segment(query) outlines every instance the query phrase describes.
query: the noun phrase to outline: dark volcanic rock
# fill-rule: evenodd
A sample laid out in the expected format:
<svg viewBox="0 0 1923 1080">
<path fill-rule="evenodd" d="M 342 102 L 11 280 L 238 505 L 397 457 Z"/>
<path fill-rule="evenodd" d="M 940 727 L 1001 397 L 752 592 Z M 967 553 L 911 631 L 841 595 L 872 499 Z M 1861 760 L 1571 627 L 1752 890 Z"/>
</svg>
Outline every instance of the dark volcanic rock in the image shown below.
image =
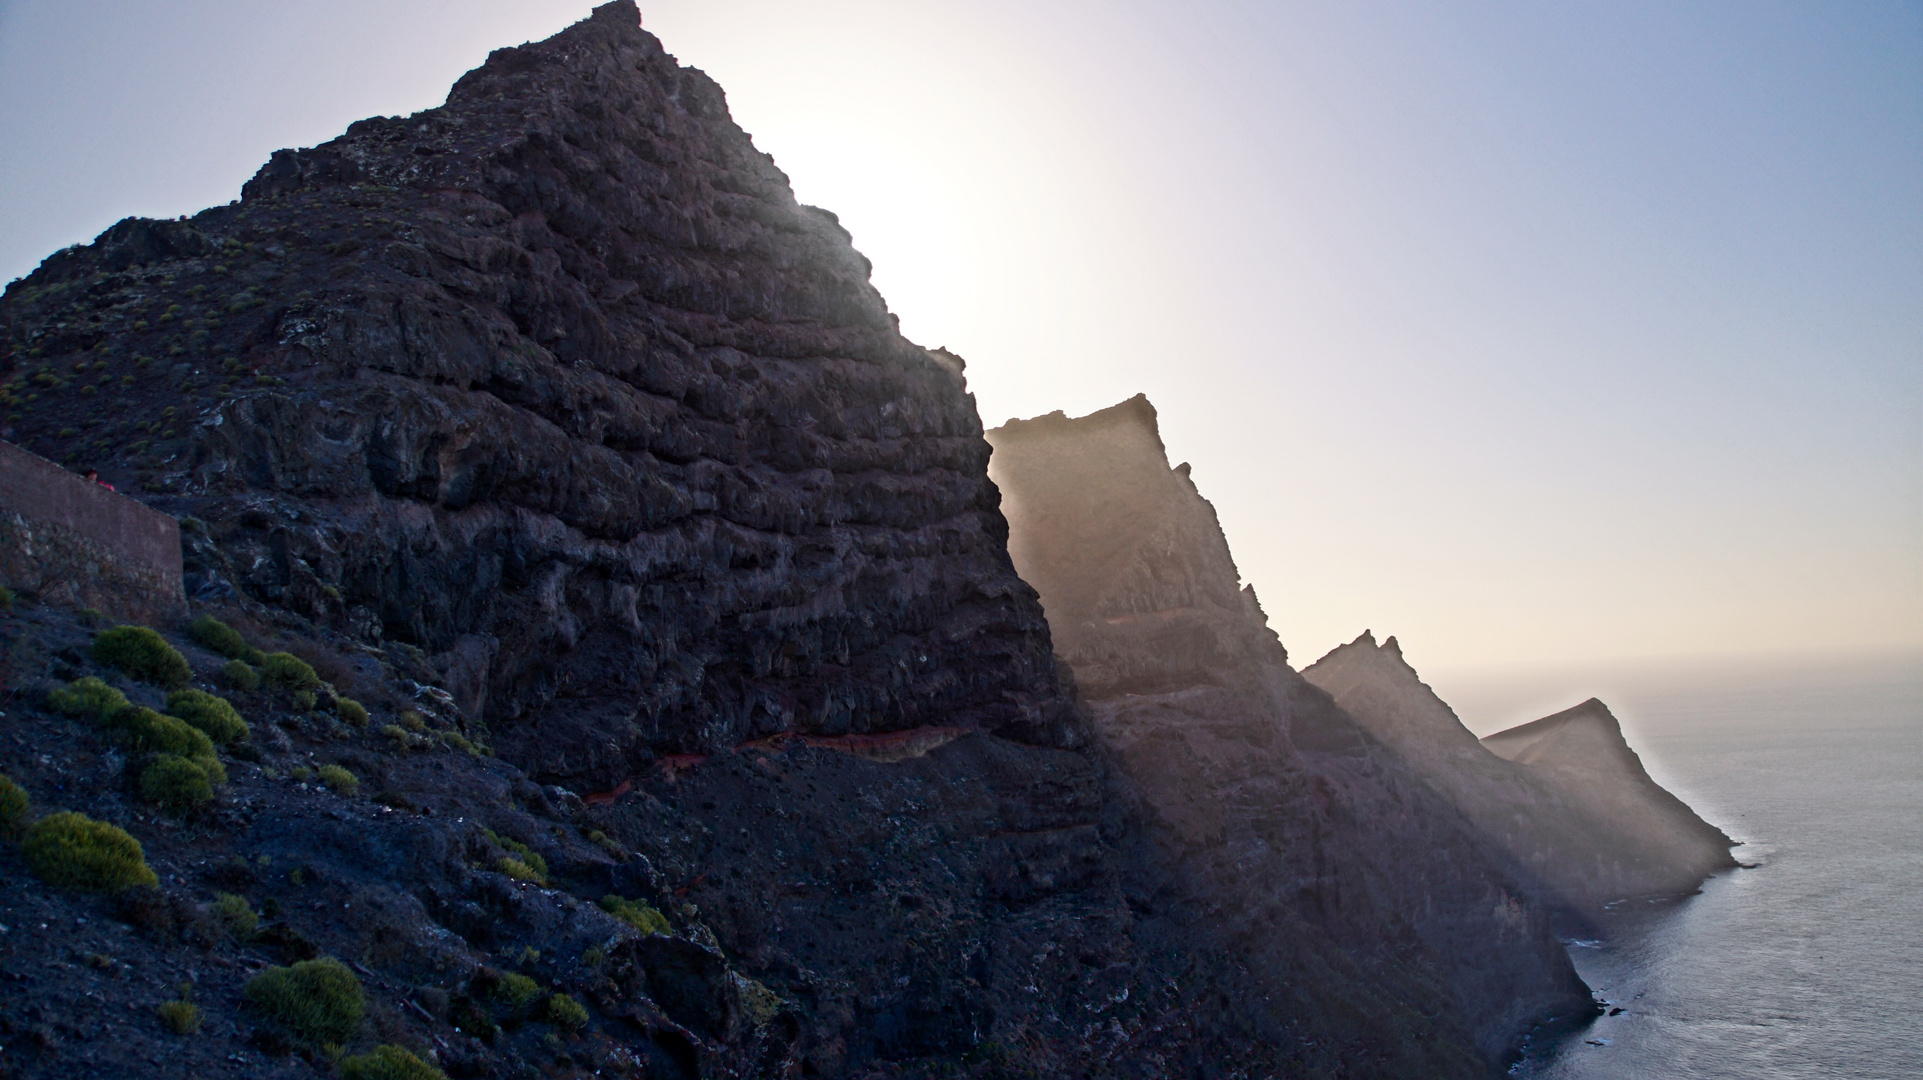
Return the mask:
<svg viewBox="0 0 1923 1080">
<path fill-rule="evenodd" d="M 1291 669 L 1251 589 L 1243 588 L 1213 512 L 1182 467 L 1169 469 L 1150 405 L 1140 397 L 1078 420 L 1055 414 L 994 429 L 991 472 L 1004 491 L 1015 564 L 1038 587 L 1061 653 L 1092 701 L 1098 741 L 1116 757 L 1118 801 L 1136 806 L 1145 823 L 1128 877 L 1137 908 L 1153 914 L 1139 934 L 1219 950 L 1217 974 L 1239 1005 L 1235 1022 L 1254 1039 L 1280 1040 L 1286 1031 L 1314 1032 L 1327 1067 L 1367 1068 L 1374 1075 L 1471 1076 L 1503 1057 L 1532 1021 L 1588 1013 L 1589 999 L 1548 925 L 1549 911 L 1505 865 L 1504 855 L 1390 748 L 1370 737 L 1335 702 Z"/>
<path fill-rule="evenodd" d="M 1690 893 L 1711 873 L 1736 866 L 1729 853 L 1732 841 L 1651 779 L 1606 708 L 1598 701 L 1478 741 L 1408 664 L 1393 636 L 1379 646 L 1367 631 L 1354 642 L 1337 648 L 1303 672 L 1377 739 L 1397 753 L 1480 828 L 1499 842 L 1523 875 L 1537 884 L 1537 891 L 1582 917 L 1594 917 L 1610 902 L 1627 896 Z"/>
<path fill-rule="evenodd" d="M 906 342 L 833 214 L 796 204 L 784 176 L 729 118 L 721 89 L 665 53 L 624 0 L 546 42 L 499 51 L 457 83 L 445 106 L 405 118 L 371 118 L 318 149 L 277 152 L 233 204 L 178 223 L 130 220 L 50 260 L 0 299 L 16 439 L 52 458 L 97 460 L 108 477 L 212 528 L 189 569 L 203 597 L 238 590 L 359 638 L 421 649 L 466 710 L 495 728 L 502 752 L 543 776 L 604 788 L 665 753 L 711 751 L 779 732 L 860 733 L 941 723 L 1057 746 L 1077 739 L 1033 592 L 1011 570 L 978 420 L 956 358 Z"/>
</svg>

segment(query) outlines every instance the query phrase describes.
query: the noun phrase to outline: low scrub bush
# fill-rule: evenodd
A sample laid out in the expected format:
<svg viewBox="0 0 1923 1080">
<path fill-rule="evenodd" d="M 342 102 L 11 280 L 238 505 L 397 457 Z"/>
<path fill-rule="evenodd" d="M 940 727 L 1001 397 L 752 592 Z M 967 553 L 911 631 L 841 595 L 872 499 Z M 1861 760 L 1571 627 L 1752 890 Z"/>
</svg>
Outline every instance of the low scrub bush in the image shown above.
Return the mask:
<svg viewBox="0 0 1923 1080">
<path fill-rule="evenodd" d="M 96 891 L 118 891 L 138 886 L 156 886 L 158 878 L 145 862 L 142 845 L 122 829 L 75 812 L 59 812 L 40 820 L 28 829 L 21 848 L 31 871 L 45 882 L 56 887 Z"/>
<path fill-rule="evenodd" d="M 158 1017 L 168 1029 L 179 1035 L 189 1035 L 198 1031 L 202 1021 L 201 1011 L 197 1005 L 184 999 L 164 1001 L 157 1009 Z"/>
<path fill-rule="evenodd" d="M 530 977 L 515 972 L 503 972 L 498 977 L 492 991 L 494 998 L 516 1008 L 523 1007 L 535 1000 L 542 992 L 538 983 Z"/>
<path fill-rule="evenodd" d="M 25 790 L 9 777 L 0 773 L 0 838 L 12 840 L 17 837 L 26 824 L 30 810 L 30 798 Z"/>
<path fill-rule="evenodd" d="M 173 691 L 168 697 L 168 713 L 186 722 L 205 734 L 216 743 L 231 745 L 246 741 L 251 736 L 249 727 L 229 701 L 216 695 L 192 688 Z"/>
<path fill-rule="evenodd" d="M 364 728 L 368 726 L 369 716 L 367 709 L 360 703 L 351 699 L 341 698 L 336 701 L 336 710 L 342 718 L 355 727 Z"/>
<path fill-rule="evenodd" d="M 204 615 L 195 619 L 189 628 L 189 634 L 200 645 L 231 659 L 240 659 L 247 653 L 249 646 L 242 634 L 224 622 L 211 616 Z"/>
<path fill-rule="evenodd" d="M 147 627 L 124 625 L 103 631 L 96 636 L 92 649 L 94 659 L 103 664 L 117 668 L 133 678 L 167 687 L 182 686 L 192 678 L 192 671 L 184 656 L 155 631 Z"/>
<path fill-rule="evenodd" d="M 643 902 L 631 900 L 612 893 L 603 896 L 598 904 L 611 915 L 648 935 L 671 933 L 672 928 L 666 917 L 658 910 Z"/>
<path fill-rule="evenodd" d="M 556 993 L 546 1003 L 546 1016 L 549 1021 L 572 1031 L 577 1031 L 586 1026 L 589 1021 L 589 1014 L 584 1007 L 568 995 Z"/>
<path fill-rule="evenodd" d="M 214 902 L 214 911 L 229 934 L 239 941 L 250 941 L 258 932 L 259 918 L 245 898 L 234 893 L 217 893 Z"/>
<path fill-rule="evenodd" d="M 264 681 L 270 687 L 297 691 L 319 689 L 321 681 L 314 668 L 305 661 L 289 652 L 277 652 L 264 655 L 257 666 Z"/>
<path fill-rule="evenodd" d="M 337 794 L 350 798 L 359 793 L 360 781 L 351 771 L 337 764 L 321 765 L 317 771 L 318 778 Z"/>
<path fill-rule="evenodd" d="M 438 1068 L 399 1046 L 384 1043 L 367 1054 L 350 1056 L 342 1059 L 338 1068 L 341 1080 L 446 1080 L 445 1074 Z"/>
<path fill-rule="evenodd" d="M 11 588 L 4 586 L 0 586 L 0 611 L 12 611 L 15 601 L 15 593 Z"/>
<path fill-rule="evenodd" d="M 89 676 L 74 681 L 49 693 L 47 702 L 53 709 L 71 717 L 107 721 L 120 711 L 129 707 L 129 701 L 122 692 L 96 677 Z"/>
<path fill-rule="evenodd" d="M 254 667 L 242 659 L 233 659 L 224 664 L 220 670 L 223 679 L 231 686 L 243 692 L 251 692 L 258 689 L 261 683 L 261 678 Z"/>
<path fill-rule="evenodd" d="M 184 813 L 204 805 L 214 799 L 213 782 L 206 767 L 194 760 L 173 754 L 162 754 L 144 769 L 140 778 L 140 788 L 143 798 L 174 811 Z"/>
<path fill-rule="evenodd" d="M 349 968 L 334 959 L 323 958 L 299 962 L 289 967 L 271 967 L 249 979 L 241 991 L 244 1003 L 257 1014 L 314 1043 L 346 1043 L 357 1033 L 365 1013 L 365 997 L 359 980 Z"/>
<path fill-rule="evenodd" d="M 548 873 L 548 867 L 543 857 L 534 851 L 525 843 L 500 835 L 489 829 L 484 829 L 483 833 L 489 841 L 514 855 L 545 877 Z"/>
<path fill-rule="evenodd" d="M 496 864 L 496 869 L 501 873 L 515 880 L 538 884 L 546 884 L 545 875 L 538 872 L 522 860 L 512 857 L 501 857 Z"/>
<path fill-rule="evenodd" d="M 610 837 L 604 832 L 600 830 L 591 830 L 588 835 L 588 840 L 598 846 L 621 862 L 627 862 L 631 855 L 620 842 Z"/>
<path fill-rule="evenodd" d="M 150 708 L 136 706 L 123 709 L 113 716 L 110 725 L 133 749 L 192 758 L 203 764 L 213 762 L 217 765 L 213 743 L 205 733 L 175 717 L 162 714 Z"/>
</svg>

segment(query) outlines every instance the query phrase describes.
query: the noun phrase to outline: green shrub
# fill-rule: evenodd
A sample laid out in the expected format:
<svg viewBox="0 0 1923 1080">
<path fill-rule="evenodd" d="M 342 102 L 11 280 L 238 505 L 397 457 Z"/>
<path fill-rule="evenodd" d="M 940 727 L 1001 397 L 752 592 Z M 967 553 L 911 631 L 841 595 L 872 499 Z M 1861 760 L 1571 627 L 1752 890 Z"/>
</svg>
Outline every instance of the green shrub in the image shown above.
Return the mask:
<svg viewBox="0 0 1923 1080">
<path fill-rule="evenodd" d="M 546 1015 L 549 1021 L 568 1029 L 577 1031 L 586 1026 L 589 1021 L 589 1014 L 584 1007 L 568 995 L 557 993 L 548 1000 L 546 1007 Z"/>
<path fill-rule="evenodd" d="M 195 619 L 189 628 L 189 634 L 198 643 L 212 651 L 233 659 L 243 658 L 249 647 L 244 637 L 229 625 L 211 616 L 204 615 Z"/>
<path fill-rule="evenodd" d="M 141 773 L 140 788 L 144 798 L 177 812 L 188 812 L 213 800 L 213 784 L 205 767 L 196 761 L 173 754 L 162 754 Z"/>
<path fill-rule="evenodd" d="M 520 863 L 532 876 L 518 878 L 522 880 L 537 880 L 545 883 L 549 874 L 549 869 L 543 857 L 524 843 L 501 836 L 488 829 L 483 829 L 483 833 L 489 841 L 509 852 L 512 857 L 506 861 Z M 510 872 L 510 876 L 518 876 Z"/>
<path fill-rule="evenodd" d="M 45 882 L 56 887 L 98 891 L 117 891 L 141 885 L 157 885 L 157 876 L 146 864 L 140 843 L 123 830 L 75 812 L 60 812 L 42 819 L 29 828 L 21 848 L 31 870 Z"/>
<path fill-rule="evenodd" d="M 426 721 L 418 711 L 409 709 L 402 712 L 399 717 L 400 723 L 409 731 L 418 733 L 426 730 Z"/>
<path fill-rule="evenodd" d="M 501 873 L 515 880 L 545 885 L 545 876 L 538 872 L 523 861 L 513 857 L 501 857 L 496 864 L 496 869 Z"/>
<path fill-rule="evenodd" d="M 30 799 L 26 791 L 9 777 L 0 773 L 0 838 L 11 839 L 17 836 L 26 823 L 30 808 Z"/>
<path fill-rule="evenodd" d="M 368 1054 L 345 1057 L 339 1064 L 339 1074 L 342 1080 L 446 1080 L 445 1074 L 438 1068 L 399 1046 L 384 1043 Z"/>
<path fill-rule="evenodd" d="M 533 978 L 517 973 L 508 972 L 500 974 L 493 990 L 493 994 L 497 999 L 517 1008 L 527 1005 L 541 995 L 541 988 Z"/>
<path fill-rule="evenodd" d="M 96 677 L 89 676 L 74 681 L 49 693 L 48 702 L 53 709 L 71 717 L 106 721 L 130 705 L 123 693 Z"/>
<path fill-rule="evenodd" d="M 359 979 L 344 965 L 330 957 L 299 962 L 289 967 L 271 967 L 250 978 L 242 989 L 243 1001 L 252 1011 L 315 1043 L 345 1043 L 355 1035 L 365 1014 L 365 998 Z"/>
<path fill-rule="evenodd" d="M 313 668 L 306 662 L 288 652 L 276 652 L 263 655 L 257 666 L 264 681 L 270 687 L 293 690 L 315 690 L 321 685 L 321 681 Z"/>
<path fill-rule="evenodd" d="M 258 931 L 259 918 L 244 897 L 230 893 L 216 893 L 214 908 L 223 925 L 234 938 L 243 941 L 251 940 Z"/>
<path fill-rule="evenodd" d="M 15 601 L 15 596 L 14 592 L 11 588 L 4 586 L 0 586 L 0 610 L 12 611 Z"/>
<path fill-rule="evenodd" d="M 198 689 L 187 688 L 171 692 L 168 699 L 168 713 L 183 720 L 204 733 L 217 744 L 230 745 L 246 741 L 250 736 L 250 728 L 227 699 Z"/>
<path fill-rule="evenodd" d="M 214 746 L 206 734 L 179 719 L 145 707 L 135 706 L 121 710 L 112 717 L 110 724 L 134 749 L 192 758 L 203 763 L 215 759 Z"/>
<path fill-rule="evenodd" d="M 260 676 L 253 666 L 241 659 L 233 659 L 224 664 L 220 670 L 222 676 L 228 684 L 243 692 L 251 692 L 259 688 L 261 681 Z"/>
<path fill-rule="evenodd" d="M 166 1001 L 157 1008 L 158 1015 L 164 1025 L 176 1034 L 184 1036 L 198 1032 L 202 1019 L 201 1012 L 197 1005 L 184 999 Z"/>
<path fill-rule="evenodd" d="M 635 901 L 611 893 L 603 896 L 599 902 L 600 906 L 611 915 L 648 935 L 669 934 L 672 930 L 670 923 L 660 911 L 643 902 Z"/>
<path fill-rule="evenodd" d="M 322 765 L 317 771 L 318 778 L 339 795 L 351 798 L 359 792 L 360 780 L 349 770 L 337 764 Z"/>
<path fill-rule="evenodd" d="M 355 727 L 364 728 L 368 726 L 369 720 L 369 714 L 365 707 L 358 702 L 348 698 L 339 698 L 336 703 L 336 708 L 340 716 Z"/>
<path fill-rule="evenodd" d="M 92 649 L 94 659 L 101 663 L 117 668 L 136 679 L 168 687 L 184 685 L 192 678 L 192 671 L 185 658 L 158 633 L 147 627 L 124 625 L 103 631 L 96 636 Z"/>
</svg>

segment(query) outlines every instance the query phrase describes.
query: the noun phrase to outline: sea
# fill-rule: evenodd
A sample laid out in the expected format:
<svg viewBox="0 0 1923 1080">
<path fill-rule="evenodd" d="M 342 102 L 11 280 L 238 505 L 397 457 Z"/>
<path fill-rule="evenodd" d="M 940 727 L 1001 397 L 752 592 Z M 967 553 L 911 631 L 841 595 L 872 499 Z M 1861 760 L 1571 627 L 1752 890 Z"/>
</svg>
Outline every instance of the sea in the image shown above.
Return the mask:
<svg viewBox="0 0 1923 1080">
<path fill-rule="evenodd" d="M 1533 1045 L 1511 1075 L 1536 1080 L 1915 1080 L 1923 1079 L 1923 656 L 1885 656 L 1812 662 L 1629 669 L 1575 679 L 1558 695 L 1554 677 L 1458 679 L 1437 686 L 1479 736 L 1597 695 L 1610 706 L 1653 777 L 1742 844 L 1733 851 L 1745 868 L 1718 874 L 1695 895 L 1669 902 L 1622 904 L 1593 935 L 1564 942 L 1578 971 L 1609 1011 L 1580 1031 Z"/>
</svg>

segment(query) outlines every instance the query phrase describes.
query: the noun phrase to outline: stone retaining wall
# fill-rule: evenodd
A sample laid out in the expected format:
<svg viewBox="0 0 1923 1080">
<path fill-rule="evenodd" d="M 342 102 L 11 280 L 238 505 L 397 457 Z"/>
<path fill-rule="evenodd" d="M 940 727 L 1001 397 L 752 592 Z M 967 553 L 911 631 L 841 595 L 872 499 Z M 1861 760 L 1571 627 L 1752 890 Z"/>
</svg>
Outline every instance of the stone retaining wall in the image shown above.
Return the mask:
<svg viewBox="0 0 1923 1080">
<path fill-rule="evenodd" d="M 0 583 L 44 602 L 96 608 L 117 619 L 150 622 L 185 613 L 179 525 L 174 518 L 87 480 L 12 444 L 0 442 Z"/>
</svg>

